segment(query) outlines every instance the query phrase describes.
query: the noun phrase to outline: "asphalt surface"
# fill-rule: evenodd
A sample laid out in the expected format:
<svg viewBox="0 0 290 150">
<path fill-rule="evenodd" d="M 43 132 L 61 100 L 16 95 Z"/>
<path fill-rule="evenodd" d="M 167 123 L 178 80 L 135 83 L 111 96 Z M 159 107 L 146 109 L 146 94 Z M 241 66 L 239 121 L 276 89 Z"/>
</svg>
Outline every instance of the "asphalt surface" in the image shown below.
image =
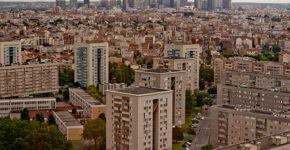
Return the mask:
<svg viewBox="0 0 290 150">
<path fill-rule="evenodd" d="M 191 149 L 192 150 L 200 150 L 202 146 L 207 145 L 205 144 L 209 144 L 210 132 L 210 122 L 209 115 L 210 117 L 210 112 L 209 110 L 205 110 L 203 114 L 204 118 L 205 116 L 204 120 L 201 120 L 200 123 L 199 128 L 197 130 L 197 134 L 192 144 Z"/>
</svg>

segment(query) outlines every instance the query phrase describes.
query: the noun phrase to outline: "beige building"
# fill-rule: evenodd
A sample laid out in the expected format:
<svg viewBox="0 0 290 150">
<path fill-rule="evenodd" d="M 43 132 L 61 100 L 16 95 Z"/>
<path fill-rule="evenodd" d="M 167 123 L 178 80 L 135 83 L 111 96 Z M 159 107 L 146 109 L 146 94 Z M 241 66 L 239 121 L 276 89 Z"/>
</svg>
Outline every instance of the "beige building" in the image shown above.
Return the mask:
<svg viewBox="0 0 290 150">
<path fill-rule="evenodd" d="M 267 89 L 262 89 L 246 87 L 239 86 L 227 85 L 218 84 L 217 89 L 217 104 L 241 105 L 251 106 L 253 108 L 264 110 L 275 111 L 289 111 L 290 109 L 290 92 L 275 91 L 270 89 L 266 90 Z"/>
<path fill-rule="evenodd" d="M 203 52 L 202 51 L 202 47 L 199 46 L 199 44 L 181 44 L 178 43 L 174 44 L 165 44 L 164 47 L 164 57 L 178 57 L 193 58 L 199 61 L 199 53 Z"/>
<path fill-rule="evenodd" d="M 66 139 L 69 140 L 75 141 L 76 140 L 81 140 L 82 138 L 83 129 L 83 125 L 80 124 L 78 120 L 73 117 L 68 111 L 57 111 L 52 113 L 55 119 L 56 125 L 57 125 L 60 132 L 65 135 Z"/>
<path fill-rule="evenodd" d="M 17 111 L 21 111 L 25 108 L 27 108 L 29 110 L 40 110 L 55 109 L 56 107 L 56 99 L 52 97 L 43 97 L 39 98 L 27 98 L 9 99 L 0 99 L 0 117 L 5 117 L 9 116 L 10 112 Z"/>
<path fill-rule="evenodd" d="M 158 88 L 168 90 L 173 90 L 173 105 L 172 103 L 173 109 L 173 125 L 181 126 L 185 124 L 185 89 L 186 89 L 185 85 L 186 75 L 186 71 L 172 70 L 168 69 L 164 69 L 156 68 L 158 69 L 140 70 L 136 70 L 135 73 L 135 83 L 139 86 L 141 86 L 153 88 Z"/>
<path fill-rule="evenodd" d="M 106 97 L 107 101 L 106 119 L 106 150 L 117 150 L 121 149 L 136 150 L 165 150 L 172 149 L 172 90 L 166 90 L 160 89 L 141 87 L 130 87 L 128 88 L 120 89 L 113 91 L 107 91 Z"/>
<path fill-rule="evenodd" d="M 0 42 L 0 65 L 7 65 L 17 63 L 21 63 L 21 42 L 19 41 L 9 41 L 5 42 Z"/>
<path fill-rule="evenodd" d="M 248 108 L 250 107 L 223 105 L 212 106 L 210 110 L 211 112 L 211 134 L 210 143 L 220 146 L 230 145 L 240 143 L 249 140 L 251 140 L 265 136 L 283 132 L 290 130 L 290 117 L 289 113 L 277 112 L 276 113 L 269 111 L 264 111 Z"/>
<path fill-rule="evenodd" d="M 153 68 L 160 68 L 176 70 L 181 70 L 186 71 L 186 89 L 195 90 L 195 89 L 199 89 L 199 64 L 198 59 L 193 58 L 177 57 L 165 57 L 161 58 L 154 58 L 153 61 Z"/>
<path fill-rule="evenodd" d="M 99 84 L 98 89 L 99 87 L 99 92 L 103 95 L 105 95 L 107 90 L 111 90 L 125 88 L 128 86 L 124 83 L 105 83 L 103 84 Z"/>
<path fill-rule="evenodd" d="M 85 43 L 79 43 L 75 44 L 74 48 L 75 50 L 75 82 L 79 82 L 82 87 L 87 87 L 91 85 L 92 85 L 96 86 L 101 83 L 108 83 L 109 73 L 109 68 L 108 47 L 108 43 L 99 43 L 87 42 Z"/>
<path fill-rule="evenodd" d="M 222 147 L 215 149 L 218 150 L 266 150 L 287 150 L 290 146 L 290 131 L 286 131 L 286 132 L 279 133 L 266 136 L 252 140 L 251 140 L 236 144 Z"/>
<path fill-rule="evenodd" d="M 290 73 L 290 64 L 274 63 L 275 62 L 263 61 L 255 61 L 254 59 L 246 57 L 232 57 L 230 58 L 224 58 L 222 59 L 218 58 L 215 60 L 214 67 L 214 71 L 215 85 L 220 84 L 218 83 L 225 84 L 225 81 L 231 80 L 233 81 L 238 78 L 242 78 L 238 80 L 253 80 L 251 79 L 246 79 L 249 78 L 249 73 L 263 74 L 268 75 L 268 78 L 271 74 L 274 78 L 277 76 L 288 76 L 289 79 Z M 236 76 L 232 78 L 231 75 L 232 72 L 240 75 L 241 76 L 237 77 Z M 256 74 L 252 74 L 253 77 Z M 263 80 L 266 82 L 268 81 Z M 243 76 L 246 75 L 245 77 Z"/>
<path fill-rule="evenodd" d="M 78 88 L 70 88 L 69 91 L 69 103 L 70 103 L 75 106 L 80 106 L 83 110 L 83 115 L 92 119 L 94 119 L 98 118 L 101 113 L 105 114 L 106 110 L 106 105 L 102 103 L 94 97 L 89 94 L 82 89 Z"/>
<path fill-rule="evenodd" d="M 54 63 L 47 63 L 43 64 L 36 64 L 20 65 L 4 66 L 0 67 L 0 96 L 2 97 L 23 96 L 31 94 L 43 93 L 56 92 L 58 91 L 58 64 Z"/>
</svg>

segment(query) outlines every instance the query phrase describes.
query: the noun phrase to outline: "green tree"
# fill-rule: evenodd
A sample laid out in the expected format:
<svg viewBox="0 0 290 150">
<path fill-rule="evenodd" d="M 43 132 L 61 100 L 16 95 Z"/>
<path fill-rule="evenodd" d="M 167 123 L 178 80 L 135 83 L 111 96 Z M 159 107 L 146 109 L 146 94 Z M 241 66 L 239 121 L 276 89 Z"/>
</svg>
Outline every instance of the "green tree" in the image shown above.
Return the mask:
<svg viewBox="0 0 290 150">
<path fill-rule="evenodd" d="M 106 125 L 104 121 L 102 119 L 98 118 L 93 120 L 88 120 L 85 125 L 84 128 L 83 134 L 83 138 L 87 140 L 93 140 L 95 149 L 104 149 L 106 148 L 101 146 L 103 146 L 105 142 L 106 132 Z"/>
<path fill-rule="evenodd" d="M 194 95 L 193 95 L 191 90 L 186 90 L 186 113 L 191 113 L 191 111 L 194 107 L 196 105 L 196 101 Z"/>
<path fill-rule="evenodd" d="M 153 60 L 149 60 L 147 63 L 147 69 L 149 69 L 153 68 Z"/>
<path fill-rule="evenodd" d="M 99 116 L 99 118 L 103 120 L 105 122 L 106 122 L 106 118 L 104 113 L 101 113 Z"/>
<path fill-rule="evenodd" d="M 214 86 L 213 86 L 209 88 L 208 91 L 209 94 L 217 94 L 217 88 Z"/>
<path fill-rule="evenodd" d="M 210 106 L 212 106 L 213 102 L 214 101 L 210 98 L 208 97 L 204 97 L 206 98 L 203 98 L 203 104 Z"/>
<path fill-rule="evenodd" d="M 73 86 L 74 84 L 74 70 L 69 69 L 65 69 L 63 72 L 59 71 L 59 85 L 62 86 L 66 85 Z"/>
<path fill-rule="evenodd" d="M 45 122 L 33 121 L 29 122 L 25 120 L 21 120 L 17 119 L 12 120 L 8 118 L 0 118 L 0 149 L 7 150 L 12 150 L 16 149 L 27 150 L 67 150 L 72 149 L 71 143 L 65 140 L 65 136 L 60 133 L 55 125 L 48 126 Z"/>
<path fill-rule="evenodd" d="M 42 112 L 38 113 L 36 115 L 36 120 L 40 122 L 44 122 L 44 116 Z"/>
<path fill-rule="evenodd" d="M 65 89 L 63 93 L 63 100 L 64 100 L 68 101 L 69 99 L 69 90 L 67 89 Z"/>
<path fill-rule="evenodd" d="M 211 84 L 214 80 L 214 73 L 213 69 L 208 66 L 205 66 L 201 65 L 200 68 L 200 76 L 199 74 L 200 79 L 203 79 L 208 85 L 212 85 Z"/>
<path fill-rule="evenodd" d="M 282 50 L 281 49 L 278 45 L 274 45 L 272 50 L 274 53 L 278 53 Z"/>
<path fill-rule="evenodd" d="M 134 70 L 130 67 L 132 66 L 127 66 L 123 64 L 119 66 L 116 62 L 112 63 L 110 61 L 109 66 L 109 79 L 110 83 L 127 83 L 125 84 L 129 85 L 134 82 Z"/>
<path fill-rule="evenodd" d="M 27 108 L 24 108 L 21 112 L 21 117 L 19 117 L 23 120 L 30 120 L 29 111 Z"/>
<path fill-rule="evenodd" d="M 48 118 L 48 123 L 49 125 L 56 124 L 55 120 L 53 116 L 54 115 L 49 115 Z"/>
<path fill-rule="evenodd" d="M 181 128 L 180 128 L 177 126 L 176 125 L 173 129 L 172 133 L 173 141 L 174 139 L 177 144 L 177 141 L 183 140 L 184 136 L 182 131 Z"/>
<path fill-rule="evenodd" d="M 202 146 L 201 150 L 213 150 L 215 147 L 213 145 L 209 144 Z"/>
<path fill-rule="evenodd" d="M 104 100 L 102 96 L 98 90 L 95 86 L 91 85 L 92 86 L 88 86 L 86 90 L 86 92 L 87 92 L 91 95 L 97 98 L 100 102 L 104 103 Z"/>
</svg>

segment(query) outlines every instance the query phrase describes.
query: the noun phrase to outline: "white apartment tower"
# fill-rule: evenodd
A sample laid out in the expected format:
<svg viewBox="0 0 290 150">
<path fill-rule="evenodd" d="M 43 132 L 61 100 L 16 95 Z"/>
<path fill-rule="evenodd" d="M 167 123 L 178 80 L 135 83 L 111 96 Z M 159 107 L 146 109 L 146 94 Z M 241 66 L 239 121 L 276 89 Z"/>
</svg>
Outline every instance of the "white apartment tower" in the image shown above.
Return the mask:
<svg viewBox="0 0 290 150">
<path fill-rule="evenodd" d="M 168 90 L 158 89 L 142 87 L 130 87 L 128 88 L 120 89 L 113 91 L 107 91 L 106 100 L 107 100 L 106 119 L 106 150 L 118 150 L 122 149 L 131 150 L 165 150 L 172 149 L 172 91 Z"/>
<path fill-rule="evenodd" d="M 108 83 L 109 71 L 108 73 L 109 68 L 108 61 L 108 43 L 97 43 L 87 42 L 85 43 L 81 43 L 75 44 L 75 82 L 79 82 L 82 87 L 87 87 L 91 85 L 97 86 L 99 84 Z"/>
<path fill-rule="evenodd" d="M 21 63 L 21 42 L 19 41 L 8 41 L 6 42 L 0 42 L 0 64 L 5 65 L 9 65 L 15 63 Z"/>
</svg>

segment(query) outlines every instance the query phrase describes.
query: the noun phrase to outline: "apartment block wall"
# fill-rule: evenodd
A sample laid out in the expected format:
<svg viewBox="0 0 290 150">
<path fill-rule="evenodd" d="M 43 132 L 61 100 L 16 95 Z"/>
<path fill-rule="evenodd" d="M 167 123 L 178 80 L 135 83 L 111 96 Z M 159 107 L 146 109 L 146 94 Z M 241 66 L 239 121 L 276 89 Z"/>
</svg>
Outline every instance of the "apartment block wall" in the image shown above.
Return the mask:
<svg viewBox="0 0 290 150">
<path fill-rule="evenodd" d="M 288 111 L 290 108 L 290 93 L 288 92 L 273 91 L 269 90 L 253 88 L 228 85 L 226 85 L 218 84 L 217 89 L 217 104 L 239 105 L 244 105 L 249 106 L 253 108 L 258 108 L 262 110 L 281 111 Z"/>
<path fill-rule="evenodd" d="M 75 81 L 80 83 L 82 87 L 86 87 L 92 85 L 96 86 L 101 83 L 108 83 L 109 72 L 109 68 L 108 61 L 109 63 L 108 54 L 108 43 L 78 43 L 74 45 L 75 51 Z"/>
<path fill-rule="evenodd" d="M 58 64 L 54 63 L 48 63 L 44 64 L 36 64 L 22 65 L 4 66 L 0 67 L 0 93 L 1 97 L 23 96 L 25 95 L 42 93 L 57 92 L 58 90 Z"/>
<path fill-rule="evenodd" d="M 51 97 L 47 97 L 49 98 L 29 98 L 11 99 L 1 99 L 0 102 L 0 117 L 7 117 L 11 111 L 20 111 L 26 108 L 29 110 L 36 110 L 51 109 L 55 109 L 56 107 L 56 99 Z"/>
<path fill-rule="evenodd" d="M 283 114 L 275 114 L 268 111 L 256 111 L 252 109 L 246 108 L 236 108 L 233 106 L 226 107 L 224 106 L 216 106 L 211 108 L 212 113 L 211 114 L 211 143 L 220 146 L 230 145 L 239 143 L 243 142 L 247 140 L 251 140 L 265 136 L 290 130 L 290 118 Z"/>
<path fill-rule="evenodd" d="M 98 118 L 100 114 L 104 113 L 105 114 L 106 105 L 103 104 L 96 99 L 92 96 L 85 92 L 84 90 L 80 89 L 76 89 L 70 88 L 69 90 L 69 94 L 70 100 L 69 98 L 69 103 L 71 103 L 75 106 L 80 106 L 83 110 L 83 115 L 91 118 L 92 119 Z"/>
<path fill-rule="evenodd" d="M 21 63 L 22 58 L 21 55 L 21 42 L 19 41 L 8 41 L 6 42 L 0 42 L 0 64 L 5 65 L 7 65 L 15 63 Z"/>
<path fill-rule="evenodd" d="M 120 149 L 128 149 L 132 150 L 143 149 L 151 150 L 172 149 L 172 92 L 168 91 L 137 95 L 120 92 L 112 91 L 108 91 L 106 96 L 107 100 L 107 108 L 106 112 L 107 118 L 106 125 L 107 123 L 106 132 L 107 137 L 106 142 L 107 150 Z"/>
<path fill-rule="evenodd" d="M 161 68 L 177 70 L 181 70 L 186 71 L 186 89 L 194 90 L 199 89 L 199 62 L 192 58 L 188 58 L 176 57 L 165 57 L 163 58 L 154 58 L 153 61 L 153 68 Z"/>
<path fill-rule="evenodd" d="M 170 71 L 162 73 L 151 72 L 150 70 L 143 70 L 141 71 L 135 71 L 135 83 L 139 86 L 140 86 L 165 89 L 173 90 L 173 124 L 181 127 L 181 126 L 185 124 L 185 91 L 186 87 L 185 86 L 186 72 L 184 71 Z"/>
<path fill-rule="evenodd" d="M 83 125 L 82 125 L 67 111 L 59 111 L 57 112 L 53 111 L 53 114 L 56 124 L 57 125 L 60 132 L 65 135 L 67 140 L 81 140 L 82 138 L 83 129 Z"/>
</svg>

